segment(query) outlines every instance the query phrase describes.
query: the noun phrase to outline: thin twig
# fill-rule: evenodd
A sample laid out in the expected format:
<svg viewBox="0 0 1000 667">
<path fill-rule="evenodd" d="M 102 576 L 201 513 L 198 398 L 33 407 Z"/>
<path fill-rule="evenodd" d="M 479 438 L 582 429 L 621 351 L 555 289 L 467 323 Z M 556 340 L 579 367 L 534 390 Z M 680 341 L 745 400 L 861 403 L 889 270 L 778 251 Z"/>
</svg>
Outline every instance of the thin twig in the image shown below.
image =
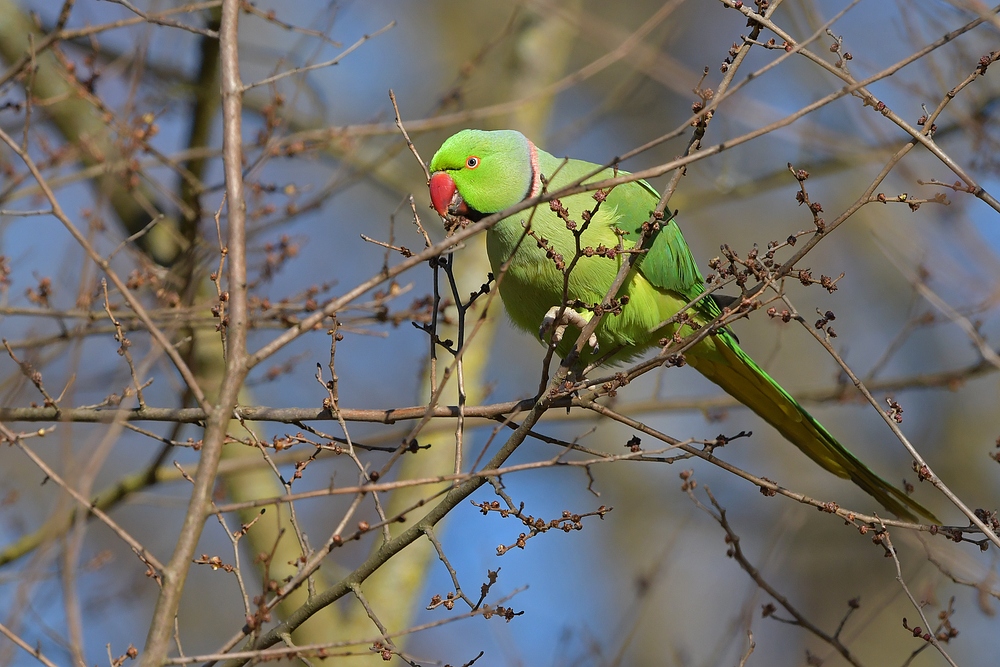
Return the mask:
<svg viewBox="0 0 1000 667">
<path fill-rule="evenodd" d="M 423 161 L 405 129 L 401 120 L 401 116 L 399 110 L 394 92 L 390 88 L 389 95 L 395 114 L 395 121 L 409 149 L 420 165 L 425 175 L 426 182 L 430 182 L 430 174 L 426 163 Z"/>
<path fill-rule="evenodd" d="M 167 18 L 162 14 L 148 14 L 136 7 L 128 0 L 104 0 L 106 1 L 121 5 L 134 13 L 146 22 L 161 25 L 167 27 L 176 28 L 214 39 L 219 39 L 219 34 L 215 31 L 188 25 Z"/>
<path fill-rule="evenodd" d="M 8 439 L 21 449 L 46 476 L 51 479 L 64 490 L 78 503 L 89 512 L 99 519 L 124 541 L 128 544 L 144 564 L 151 568 L 150 575 L 158 577 L 165 569 L 161 562 L 137 540 L 102 510 L 92 506 L 88 498 L 82 495 L 65 482 L 44 460 L 22 442 L 20 438 L 9 432 L 7 428 L 0 424 L 0 428 Z"/>
<path fill-rule="evenodd" d="M 906 584 L 901 572 L 901 565 L 895 550 L 892 544 L 888 530 L 883 530 L 878 536 L 881 542 L 883 542 L 887 553 L 893 560 L 896 572 L 896 579 L 904 591 L 913 606 L 919 614 L 924 626 L 927 630 L 928 641 L 935 647 L 946 661 L 953 667 L 958 667 L 957 663 L 952 659 L 944 649 L 937 637 L 923 611 L 923 607 L 914 597 L 909 588 Z"/>
<path fill-rule="evenodd" d="M 295 68 L 289 71 L 276 74 L 258 81 L 248 84 L 242 85 L 242 93 L 259 86 L 270 84 L 287 77 L 318 69 L 330 67 L 338 64 L 345 57 L 357 49 L 366 42 L 382 34 L 395 27 L 396 21 L 392 21 L 373 33 L 364 35 L 358 40 L 334 58 L 323 62 Z"/>
<path fill-rule="evenodd" d="M 19 647 L 28 653 L 37 660 L 47 667 L 56 667 L 58 666 L 42 654 L 40 647 L 33 647 L 3 624 L 0 622 L 0 634 L 2 634 Z"/>
<path fill-rule="evenodd" d="M 728 522 L 726 511 L 717 501 L 707 486 L 702 486 L 716 512 L 714 512 L 698 500 L 694 493 L 694 487 L 689 480 L 685 480 L 685 490 L 694 504 L 712 517 L 726 532 L 729 549 L 728 553 L 753 580 L 756 584 L 776 601 L 793 617 L 794 623 L 816 636 L 835 649 L 843 658 L 856 667 L 862 667 L 861 663 L 838 638 L 825 632 L 803 615 L 789 600 L 766 581 L 761 573 L 747 558 L 742 549 L 739 537 Z"/>
</svg>

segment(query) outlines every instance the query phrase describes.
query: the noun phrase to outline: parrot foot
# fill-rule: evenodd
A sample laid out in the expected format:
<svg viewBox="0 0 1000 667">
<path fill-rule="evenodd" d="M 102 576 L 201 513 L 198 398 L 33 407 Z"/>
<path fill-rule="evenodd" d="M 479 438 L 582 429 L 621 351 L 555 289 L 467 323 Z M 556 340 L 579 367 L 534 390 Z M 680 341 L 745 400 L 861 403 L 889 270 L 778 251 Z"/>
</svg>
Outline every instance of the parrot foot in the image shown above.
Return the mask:
<svg viewBox="0 0 1000 667">
<path fill-rule="evenodd" d="M 552 342 L 557 344 L 562 340 L 567 326 L 572 325 L 582 330 L 589 323 L 589 318 L 572 309 L 555 306 L 548 310 L 539 329 L 538 335 L 543 341 L 546 335 L 551 329 L 552 333 L 551 338 Z M 588 340 L 588 345 L 595 354 L 599 349 L 596 334 L 592 333 Z"/>
</svg>

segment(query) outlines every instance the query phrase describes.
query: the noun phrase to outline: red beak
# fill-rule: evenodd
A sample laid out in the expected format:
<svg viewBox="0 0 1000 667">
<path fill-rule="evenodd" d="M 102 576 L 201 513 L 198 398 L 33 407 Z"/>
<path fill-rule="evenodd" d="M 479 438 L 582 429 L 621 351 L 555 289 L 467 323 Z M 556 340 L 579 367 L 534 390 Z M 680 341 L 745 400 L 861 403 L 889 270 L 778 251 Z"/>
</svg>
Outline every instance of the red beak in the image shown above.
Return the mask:
<svg viewBox="0 0 1000 667">
<path fill-rule="evenodd" d="M 447 216 L 449 212 L 449 207 L 457 192 L 456 184 L 452 178 L 447 172 L 435 172 L 431 177 L 429 183 L 429 187 L 432 204 L 435 210 L 443 217 Z"/>
</svg>

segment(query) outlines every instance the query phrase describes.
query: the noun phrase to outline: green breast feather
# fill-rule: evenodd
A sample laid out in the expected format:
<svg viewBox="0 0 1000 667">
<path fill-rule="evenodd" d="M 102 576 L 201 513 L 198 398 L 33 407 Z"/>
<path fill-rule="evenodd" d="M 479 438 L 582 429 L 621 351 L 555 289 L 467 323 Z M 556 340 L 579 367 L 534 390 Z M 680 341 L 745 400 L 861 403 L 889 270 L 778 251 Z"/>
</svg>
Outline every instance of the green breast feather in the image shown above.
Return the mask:
<svg viewBox="0 0 1000 667">
<path fill-rule="evenodd" d="M 487 250 L 494 273 L 499 276 L 504 262 L 514 256 L 500 281 L 500 293 L 513 323 L 530 332 L 537 333 L 547 310 L 564 302 L 564 289 L 567 304 L 579 301 L 591 307 L 602 302 L 621 265 L 622 258 L 612 259 L 597 255 L 580 257 L 566 278 L 549 251 L 557 252 L 567 266 L 577 253 L 577 241 L 567 225 L 547 204 L 533 210 L 527 210 L 501 221 L 487 233 Z M 703 291 L 703 279 L 676 223 L 671 220 L 660 230 L 621 293 L 628 296 L 628 303 L 620 314 L 605 317 L 597 329 L 598 351 L 584 350 L 583 363 L 612 351 L 609 363 L 624 362 L 639 355 L 664 336 L 673 335 L 674 326 L 658 331 L 655 326 L 671 317 L 685 304 Z M 599 206 L 590 192 L 561 198 L 571 220 L 584 229 L 579 242 L 581 248 L 617 247 L 634 248 L 644 224 L 660 199 L 648 184 L 636 182 L 616 186 Z M 538 150 L 538 163 L 544 177 L 553 174 L 546 187 L 552 191 L 598 169 L 598 165 L 576 160 L 564 161 Z M 570 325 L 556 352 L 567 355 L 580 330 Z M 714 317 L 715 303 L 706 299 L 705 316 Z M 585 226 L 583 213 L 597 210 L 592 220 Z M 609 169 L 594 180 L 615 175 Z M 586 306 L 575 309 L 589 317 Z M 619 238 L 616 227 L 626 233 Z M 526 227 L 532 233 L 525 237 Z"/>
</svg>

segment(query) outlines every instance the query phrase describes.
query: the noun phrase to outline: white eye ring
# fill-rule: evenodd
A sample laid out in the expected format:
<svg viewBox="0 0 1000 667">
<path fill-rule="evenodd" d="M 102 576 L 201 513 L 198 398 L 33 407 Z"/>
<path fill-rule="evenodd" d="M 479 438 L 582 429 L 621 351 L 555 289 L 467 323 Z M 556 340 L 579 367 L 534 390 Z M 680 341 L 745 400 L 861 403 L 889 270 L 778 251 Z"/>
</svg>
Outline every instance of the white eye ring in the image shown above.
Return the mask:
<svg viewBox="0 0 1000 667">
<path fill-rule="evenodd" d="M 466 167 L 469 169 L 474 169 L 478 167 L 480 163 L 480 159 L 476 156 L 469 156 L 466 161 Z"/>
</svg>

